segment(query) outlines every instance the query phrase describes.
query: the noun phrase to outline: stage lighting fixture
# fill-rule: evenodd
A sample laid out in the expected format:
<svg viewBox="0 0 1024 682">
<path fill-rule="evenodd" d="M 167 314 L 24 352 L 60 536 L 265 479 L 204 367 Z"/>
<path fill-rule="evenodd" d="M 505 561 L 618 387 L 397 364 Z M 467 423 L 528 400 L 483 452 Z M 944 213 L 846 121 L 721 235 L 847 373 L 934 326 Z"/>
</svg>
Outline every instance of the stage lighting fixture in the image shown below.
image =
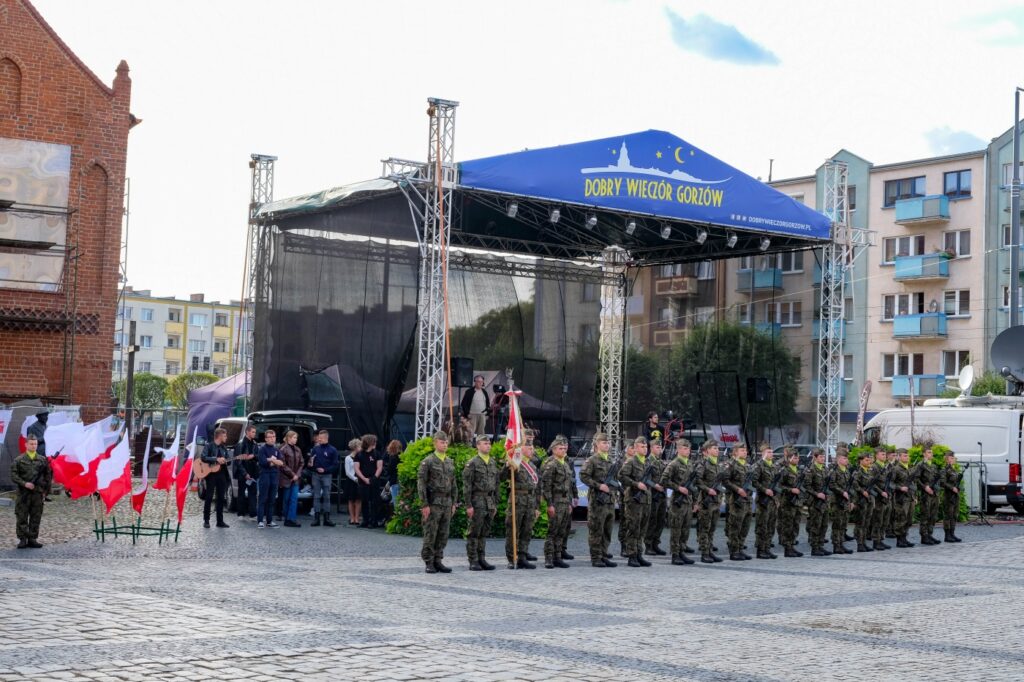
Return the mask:
<svg viewBox="0 0 1024 682">
<path fill-rule="evenodd" d="M 763 237 L 760 241 L 760 251 L 766 251 L 769 247 L 771 242 L 769 238 Z"/>
<path fill-rule="evenodd" d="M 727 236 L 726 246 L 729 248 L 734 248 L 737 242 L 737 236 L 734 232 L 729 232 Z"/>
<path fill-rule="evenodd" d="M 555 208 L 550 211 L 549 217 L 549 221 L 554 224 L 558 223 L 560 216 L 560 209 Z"/>
<path fill-rule="evenodd" d="M 661 237 L 666 240 L 671 236 L 671 227 L 668 225 L 664 225 L 661 230 Z"/>
<path fill-rule="evenodd" d="M 707 240 L 708 234 L 706 230 L 702 229 L 698 229 L 695 240 L 697 244 L 701 245 Z"/>
<path fill-rule="evenodd" d="M 518 202 L 512 202 L 508 205 L 507 212 L 507 216 L 510 218 L 515 218 L 517 214 L 518 210 Z"/>
<path fill-rule="evenodd" d="M 596 226 L 598 222 L 598 218 L 597 218 L 596 214 L 592 214 L 587 217 L 586 224 L 587 228 L 592 230 Z"/>
<path fill-rule="evenodd" d="M 636 222 L 633 220 L 629 220 L 626 225 L 625 231 L 629 235 L 633 235 L 636 230 Z"/>
</svg>

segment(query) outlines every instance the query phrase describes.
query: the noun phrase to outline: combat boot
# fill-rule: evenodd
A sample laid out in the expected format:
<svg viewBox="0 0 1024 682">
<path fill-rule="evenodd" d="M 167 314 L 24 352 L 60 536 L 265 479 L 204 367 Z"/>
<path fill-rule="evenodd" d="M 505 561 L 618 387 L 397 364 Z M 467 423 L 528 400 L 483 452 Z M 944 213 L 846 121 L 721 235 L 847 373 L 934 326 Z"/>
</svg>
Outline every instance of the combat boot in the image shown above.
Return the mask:
<svg viewBox="0 0 1024 682">
<path fill-rule="evenodd" d="M 713 550 L 710 556 L 715 563 L 720 563 L 724 561 L 724 560 L 716 555 Z"/>
<path fill-rule="evenodd" d="M 864 543 L 858 543 L 856 552 L 868 552 L 875 551 L 870 547 Z"/>
<path fill-rule="evenodd" d="M 441 560 L 435 560 L 434 565 L 438 572 L 443 573 L 451 573 L 452 569 L 443 564 Z"/>
<path fill-rule="evenodd" d="M 907 548 L 911 548 L 915 546 L 915 544 L 910 542 L 908 540 L 906 535 L 903 536 L 904 546 Z"/>
<path fill-rule="evenodd" d="M 330 520 L 330 514 L 325 512 L 323 515 L 323 526 L 328 527 L 335 527 L 336 523 Z"/>
<path fill-rule="evenodd" d="M 592 567 L 601 568 L 605 568 L 607 567 L 603 559 L 592 559 Z"/>
<path fill-rule="evenodd" d="M 28 541 L 28 547 L 31 548 L 36 549 L 41 548 L 44 546 L 36 540 L 32 539 Z"/>
<path fill-rule="evenodd" d="M 472 571 L 482 571 L 484 570 L 480 565 L 478 562 L 469 561 L 469 570 Z"/>
<path fill-rule="evenodd" d="M 537 557 L 533 555 L 527 551 L 525 554 L 526 561 L 533 562 L 537 561 Z"/>
<path fill-rule="evenodd" d="M 495 570 L 496 567 L 488 562 L 486 560 L 482 555 L 478 561 L 479 567 L 486 571 Z"/>
<path fill-rule="evenodd" d="M 949 536 L 950 534 L 950 539 L 946 541 L 956 543 L 962 542 L 962 539 L 958 537 L 955 535 L 955 531 L 950 531 Z"/>
<path fill-rule="evenodd" d="M 819 547 L 819 552 L 820 550 L 822 556 L 830 556 L 834 553 L 824 548 L 824 546 L 820 546 L 822 547 Z"/>
<path fill-rule="evenodd" d="M 921 535 L 920 540 L 920 545 L 925 546 L 936 544 L 929 536 L 925 535 Z"/>
<path fill-rule="evenodd" d="M 634 555 L 638 564 L 642 567 L 649 567 L 653 565 L 650 562 L 643 558 L 644 557 L 639 552 Z"/>
<path fill-rule="evenodd" d="M 536 569 L 536 564 L 532 563 L 524 558 L 519 558 L 515 568 L 522 569 Z"/>
<path fill-rule="evenodd" d="M 575 559 L 574 555 L 568 553 L 567 551 L 563 550 L 561 553 L 560 558 L 567 561 Z"/>
<path fill-rule="evenodd" d="M 684 562 L 682 560 L 682 555 L 678 554 L 673 554 L 671 558 L 671 565 L 684 565 Z"/>
<path fill-rule="evenodd" d="M 789 558 L 796 558 L 802 555 L 797 552 L 794 548 L 790 546 L 785 546 L 784 557 Z"/>
<path fill-rule="evenodd" d="M 311 523 L 311 527 L 317 527 L 321 526 L 321 515 L 322 514 L 318 513 L 315 516 L 315 520 Z"/>
<path fill-rule="evenodd" d="M 653 546 L 653 550 L 655 555 L 662 556 L 666 556 L 668 553 L 660 547 L 660 542 L 655 542 Z"/>
<path fill-rule="evenodd" d="M 17 545 L 17 549 L 21 549 L 28 548 L 28 540 L 26 539 L 21 539 Z"/>
<path fill-rule="evenodd" d="M 627 565 L 630 567 L 641 567 L 641 564 L 637 560 L 637 555 L 628 555 L 628 561 Z"/>
<path fill-rule="evenodd" d="M 890 548 L 882 542 L 878 541 L 873 541 L 872 548 L 877 551 L 885 550 Z"/>
<path fill-rule="evenodd" d="M 743 556 L 738 552 L 731 552 L 729 555 L 729 559 L 735 561 L 741 561 L 743 560 Z"/>
<path fill-rule="evenodd" d="M 756 559 L 763 559 L 767 560 L 772 558 L 767 551 L 761 550 L 756 551 Z"/>
<path fill-rule="evenodd" d="M 880 541 L 880 543 L 878 543 L 882 545 L 882 549 L 890 549 L 893 547 L 885 543 L 883 539 L 883 541 Z"/>
<path fill-rule="evenodd" d="M 844 537 L 843 541 L 846 542 L 851 541 L 855 541 L 856 538 L 847 533 L 844 533 Z"/>
<path fill-rule="evenodd" d="M 700 561 L 703 563 L 707 563 L 711 564 L 715 563 L 715 561 L 711 554 L 705 554 L 703 556 L 702 554 Z"/>
<path fill-rule="evenodd" d="M 691 554 L 695 553 L 695 549 L 687 545 L 683 545 L 685 546 L 681 549 L 684 554 Z"/>
<path fill-rule="evenodd" d="M 908 544 L 903 536 L 899 536 L 897 539 L 896 546 L 898 548 L 905 548 L 909 545 Z"/>
<path fill-rule="evenodd" d="M 932 544 L 937 545 L 942 543 L 943 542 L 939 540 L 930 533 L 929 536 L 930 541 L 931 540 Z"/>
<path fill-rule="evenodd" d="M 545 558 L 545 562 L 544 567 L 547 569 L 553 569 L 555 566 L 553 558 L 550 556 L 546 556 Z"/>
<path fill-rule="evenodd" d="M 610 560 L 614 558 L 613 554 L 609 552 L 604 552 L 602 557 L 606 560 Z"/>
<path fill-rule="evenodd" d="M 751 560 L 754 558 L 743 551 L 741 549 L 740 554 L 744 561 L 745 560 Z"/>
<path fill-rule="evenodd" d="M 948 543 L 952 543 L 951 535 L 950 531 L 944 531 L 944 542 Z"/>
<path fill-rule="evenodd" d="M 833 549 L 832 554 L 849 554 L 852 552 L 841 543 L 833 543 Z"/>
<path fill-rule="evenodd" d="M 823 549 L 815 548 L 813 548 L 811 554 L 813 556 L 826 556 L 826 555 Z"/>
<path fill-rule="evenodd" d="M 571 566 L 561 559 L 561 557 L 556 557 L 553 561 L 554 566 L 561 568 L 568 568 Z"/>
<path fill-rule="evenodd" d="M 425 566 L 425 573 L 434 574 L 439 573 L 436 567 L 432 562 L 427 562 Z"/>
<path fill-rule="evenodd" d="M 612 561 L 608 558 L 604 558 L 603 562 L 606 567 L 617 567 L 617 563 Z"/>
</svg>

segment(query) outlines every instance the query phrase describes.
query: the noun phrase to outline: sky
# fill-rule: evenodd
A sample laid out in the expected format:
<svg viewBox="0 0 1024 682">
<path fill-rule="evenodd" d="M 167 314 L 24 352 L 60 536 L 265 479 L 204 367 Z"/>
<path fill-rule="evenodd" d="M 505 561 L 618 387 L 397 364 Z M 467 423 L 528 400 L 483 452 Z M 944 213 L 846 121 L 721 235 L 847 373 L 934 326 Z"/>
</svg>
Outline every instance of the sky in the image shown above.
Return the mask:
<svg viewBox="0 0 1024 682">
<path fill-rule="evenodd" d="M 425 159 L 427 142 L 426 97 L 459 100 L 454 147 L 457 161 L 655 128 L 667 130 L 755 177 L 767 178 L 770 158 L 775 179 L 809 174 L 842 147 L 878 164 L 981 148 L 1012 125 L 1014 88 L 1024 81 L 1009 65 L 1024 63 L 1024 6 L 1002 0 L 957 3 L 828 0 L 647 2 L 615 0 L 505 3 L 395 0 L 384 2 L 229 0 L 158 3 L 129 0 L 33 0 L 36 7 L 64 40 L 103 81 L 110 84 L 121 58 L 132 68 L 132 112 L 144 121 L 130 132 L 127 173 L 131 183 L 128 283 L 159 295 L 207 294 L 207 300 L 239 299 L 242 289 L 251 152 L 276 155 L 275 198 L 282 198 L 379 176 L 383 157 Z"/>
</svg>

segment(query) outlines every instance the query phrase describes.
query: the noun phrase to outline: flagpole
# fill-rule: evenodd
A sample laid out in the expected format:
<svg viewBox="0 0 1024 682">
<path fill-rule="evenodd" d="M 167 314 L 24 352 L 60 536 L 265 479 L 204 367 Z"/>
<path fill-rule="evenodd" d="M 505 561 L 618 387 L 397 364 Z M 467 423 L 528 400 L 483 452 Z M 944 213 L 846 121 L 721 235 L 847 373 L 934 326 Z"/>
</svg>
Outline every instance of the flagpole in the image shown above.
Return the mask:
<svg viewBox="0 0 1024 682">
<path fill-rule="evenodd" d="M 517 544 L 518 544 L 516 516 L 516 505 L 515 482 L 518 466 L 511 468 L 510 485 L 510 496 L 512 527 L 512 543 L 513 563 L 514 567 L 518 568 Z M 512 456 L 514 460 L 514 449 Z"/>
</svg>

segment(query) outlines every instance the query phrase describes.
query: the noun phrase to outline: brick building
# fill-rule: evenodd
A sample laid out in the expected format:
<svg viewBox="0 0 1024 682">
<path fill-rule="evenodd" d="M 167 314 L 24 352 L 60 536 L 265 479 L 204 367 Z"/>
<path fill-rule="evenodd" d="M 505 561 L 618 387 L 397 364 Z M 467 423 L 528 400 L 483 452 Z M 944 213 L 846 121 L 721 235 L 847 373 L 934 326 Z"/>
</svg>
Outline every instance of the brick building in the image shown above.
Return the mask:
<svg viewBox="0 0 1024 682">
<path fill-rule="evenodd" d="M 109 399 L 128 131 L 139 121 L 129 112 L 131 85 L 126 62 L 118 64 L 112 87 L 105 84 L 68 47 L 27 0 L 0 0 L 0 403 L 36 396 L 47 402 L 84 405 L 83 419 L 97 416 Z"/>
</svg>

